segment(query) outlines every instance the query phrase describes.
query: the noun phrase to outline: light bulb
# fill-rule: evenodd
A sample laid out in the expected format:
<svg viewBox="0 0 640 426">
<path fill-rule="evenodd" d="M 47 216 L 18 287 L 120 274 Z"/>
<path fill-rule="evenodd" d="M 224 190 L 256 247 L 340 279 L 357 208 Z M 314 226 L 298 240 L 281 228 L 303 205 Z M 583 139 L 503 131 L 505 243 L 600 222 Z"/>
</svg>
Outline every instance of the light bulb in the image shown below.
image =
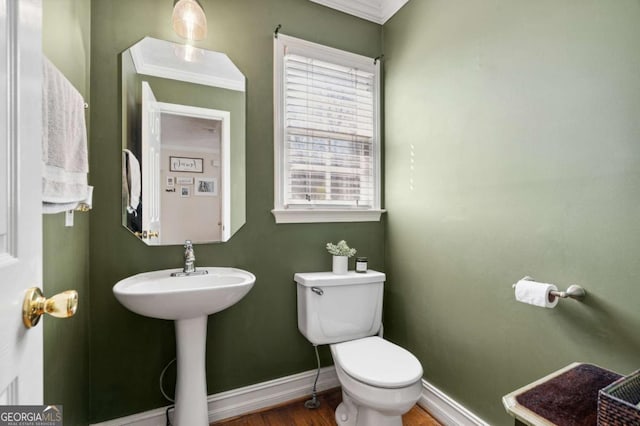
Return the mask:
<svg viewBox="0 0 640 426">
<path fill-rule="evenodd" d="M 172 18 L 173 29 L 179 36 L 189 40 L 197 41 L 205 38 L 207 34 L 207 22 L 205 13 L 201 6 L 197 0 L 175 0 Z"/>
</svg>

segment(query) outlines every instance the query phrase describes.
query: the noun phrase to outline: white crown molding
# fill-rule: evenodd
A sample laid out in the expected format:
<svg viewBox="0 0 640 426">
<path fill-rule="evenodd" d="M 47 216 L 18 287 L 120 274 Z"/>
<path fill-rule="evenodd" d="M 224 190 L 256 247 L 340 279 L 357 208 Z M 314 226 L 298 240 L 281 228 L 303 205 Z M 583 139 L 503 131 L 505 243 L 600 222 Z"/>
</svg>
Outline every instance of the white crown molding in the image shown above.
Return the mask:
<svg viewBox="0 0 640 426">
<path fill-rule="evenodd" d="M 382 0 L 381 15 L 382 23 L 386 23 L 390 18 L 394 16 L 396 12 L 406 4 L 410 0 Z"/>
<path fill-rule="evenodd" d="M 409 0 L 310 0 L 316 3 L 365 19 L 382 25 L 396 13 Z"/>
</svg>

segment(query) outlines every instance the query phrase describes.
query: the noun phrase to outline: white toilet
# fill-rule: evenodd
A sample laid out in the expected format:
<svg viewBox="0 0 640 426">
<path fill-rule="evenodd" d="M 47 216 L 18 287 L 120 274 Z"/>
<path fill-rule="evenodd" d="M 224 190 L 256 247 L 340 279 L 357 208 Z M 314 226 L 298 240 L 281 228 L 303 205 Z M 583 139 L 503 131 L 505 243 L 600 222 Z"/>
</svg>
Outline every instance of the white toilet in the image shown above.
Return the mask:
<svg viewBox="0 0 640 426">
<path fill-rule="evenodd" d="M 297 284 L 298 329 L 313 345 L 330 344 L 336 371 L 342 387 L 343 400 L 336 410 L 336 423 L 342 426 L 402 426 L 401 416 L 412 408 L 419 398 L 422 390 L 421 380 L 423 372 L 421 364 L 415 356 L 408 351 L 377 336 L 381 328 L 383 289 L 385 274 L 370 270 L 365 273 L 358 273 L 351 271 L 344 275 L 338 275 L 331 272 L 307 273 L 295 273 L 294 278 Z"/>
</svg>

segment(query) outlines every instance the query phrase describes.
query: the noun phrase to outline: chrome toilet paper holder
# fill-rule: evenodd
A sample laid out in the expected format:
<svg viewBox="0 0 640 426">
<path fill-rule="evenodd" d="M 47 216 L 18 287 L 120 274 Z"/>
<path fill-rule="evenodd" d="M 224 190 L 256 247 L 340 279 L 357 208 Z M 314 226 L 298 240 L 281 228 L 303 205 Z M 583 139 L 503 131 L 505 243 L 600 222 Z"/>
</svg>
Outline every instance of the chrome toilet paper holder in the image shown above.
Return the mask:
<svg viewBox="0 0 640 426">
<path fill-rule="evenodd" d="M 566 291 L 556 291 L 554 290 L 550 291 L 550 294 L 556 297 L 563 298 L 570 298 L 580 300 L 586 296 L 586 290 L 582 287 L 578 285 L 573 284 L 568 287 Z M 533 280 L 530 276 L 526 276 L 521 280 L 526 280 L 531 281 Z M 516 284 L 512 284 L 512 288 L 516 288 Z"/>
</svg>

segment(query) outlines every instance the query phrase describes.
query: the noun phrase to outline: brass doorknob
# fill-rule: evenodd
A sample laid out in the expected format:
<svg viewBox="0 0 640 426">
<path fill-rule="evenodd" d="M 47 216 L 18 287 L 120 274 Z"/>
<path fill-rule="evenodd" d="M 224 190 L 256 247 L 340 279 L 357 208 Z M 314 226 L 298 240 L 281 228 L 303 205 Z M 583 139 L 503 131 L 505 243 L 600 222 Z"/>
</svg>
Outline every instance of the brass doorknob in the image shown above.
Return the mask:
<svg viewBox="0 0 640 426">
<path fill-rule="evenodd" d="M 67 318 L 73 316 L 77 310 L 78 300 L 78 293 L 74 290 L 65 291 L 50 298 L 45 298 L 41 290 L 37 287 L 33 287 L 26 291 L 23 306 L 23 322 L 26 328 L 31 328 L 37 325 L 41 316 L 45 313 L 58 318 Z"/>
</svg>

